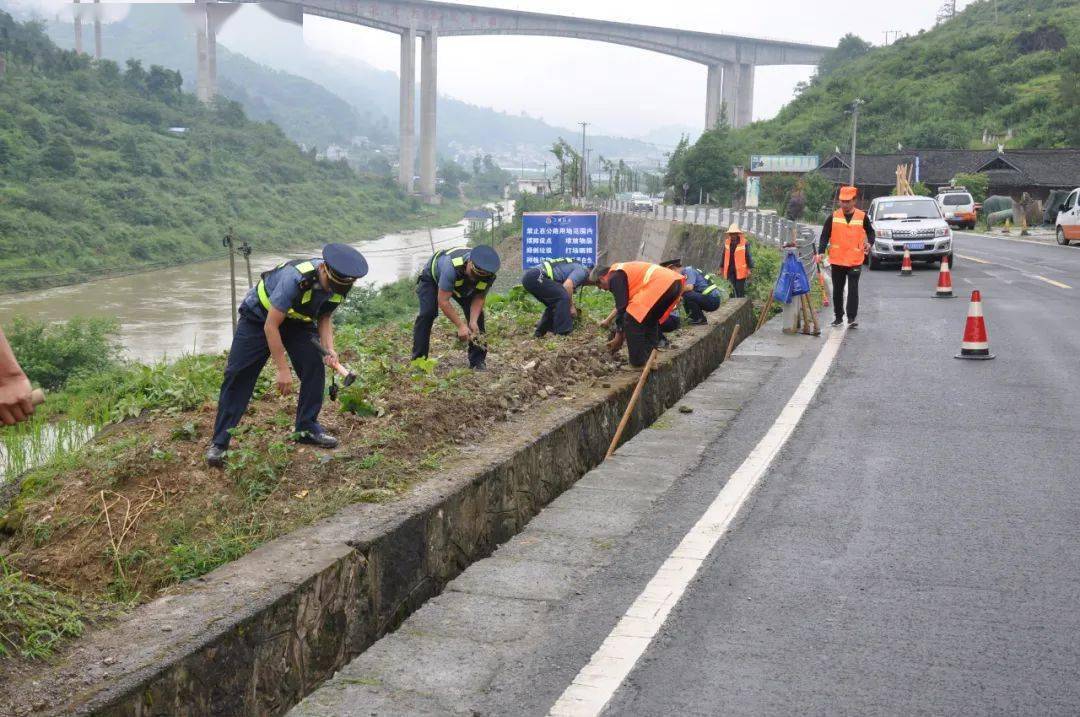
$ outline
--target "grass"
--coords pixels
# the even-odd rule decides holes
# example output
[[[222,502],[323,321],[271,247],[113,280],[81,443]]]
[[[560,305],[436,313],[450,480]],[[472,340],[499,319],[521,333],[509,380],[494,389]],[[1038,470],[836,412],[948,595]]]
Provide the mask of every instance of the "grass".
[[[0,658],[16,655],[28,659],[41,659],[49,656],[63,639],[81,636],[85,628],[86,616],[80,604],[75,598],[37,584],[28,576],[13,567],[7,558],[0,556]]]

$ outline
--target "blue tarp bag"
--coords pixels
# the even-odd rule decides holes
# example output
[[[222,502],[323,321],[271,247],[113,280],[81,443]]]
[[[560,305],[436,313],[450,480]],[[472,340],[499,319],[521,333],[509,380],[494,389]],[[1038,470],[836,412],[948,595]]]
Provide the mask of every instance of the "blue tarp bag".
[[[785,260],[785,271],[791,274],[792,278],[792,296],[798,296],[811,293],[810,283],[802,263],[794,254],[789,253]]]
[[[786,304],[791,302],[793,295],[792,291],[793,287],[793,276],[787,269],[786,261],[781,266],[780,272],[774,288],[773,295],[774,299],[778,301]]]

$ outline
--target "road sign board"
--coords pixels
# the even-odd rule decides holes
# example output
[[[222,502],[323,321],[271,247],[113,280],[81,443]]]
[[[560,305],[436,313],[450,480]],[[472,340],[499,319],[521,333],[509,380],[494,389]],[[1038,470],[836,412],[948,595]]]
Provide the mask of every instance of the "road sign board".
[[[589,265],[596,265],[599,215],[595,212],[524,212],[522,223],[522,265],[526,269],[537,265],[545,259],[564,257]]]

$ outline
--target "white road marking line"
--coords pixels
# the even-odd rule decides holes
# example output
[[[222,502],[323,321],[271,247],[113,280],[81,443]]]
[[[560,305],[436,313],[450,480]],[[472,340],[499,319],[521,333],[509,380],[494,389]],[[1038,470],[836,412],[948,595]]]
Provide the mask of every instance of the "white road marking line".
[[[1043,246],[1064,248],[1068,247],[1047,241],[1040,241],[1036,240],[984,234],[964,232],[955,232],[963,236],[972,237],[982,239],[994,239],[1021,243],[1025,243]]]
[[[1031,275],[1032,277],[1045,282],[1049,284],[1060,288],[1067,289],[1071,289],[1072,287],[1066,284],[1048,278],[1040,275]]]
[[[712,550],[727,530],[743,505],[794,431],[834,362],[847,331],[846,327],[830,333],[813,364],[770,429],[731,476],[710,506],[667,559],[602,644],[549,711],[549,717],[594,717],[602,712],[653,640]]]

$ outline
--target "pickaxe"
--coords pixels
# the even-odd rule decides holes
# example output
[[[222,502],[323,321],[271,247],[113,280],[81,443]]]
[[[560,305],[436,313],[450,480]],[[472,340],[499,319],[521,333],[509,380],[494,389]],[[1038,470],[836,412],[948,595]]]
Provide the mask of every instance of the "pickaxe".
[[[343,387],[348,387],[356,381],[357,375],[351,370],[344,366],[338,361],[333,367],[336,373],[343,377]],[[332,376],[329,392],[329,397],[336,402],[338,395],[338,387],[336,381],[336,376]],[[322,346],[317,336],[313,336],[311,340],[317,348],[320,354],[324,357],[328,356],[329,352]]]

